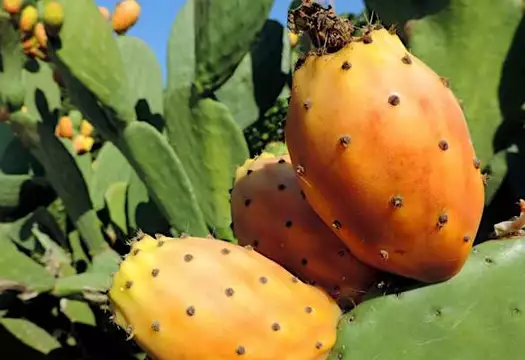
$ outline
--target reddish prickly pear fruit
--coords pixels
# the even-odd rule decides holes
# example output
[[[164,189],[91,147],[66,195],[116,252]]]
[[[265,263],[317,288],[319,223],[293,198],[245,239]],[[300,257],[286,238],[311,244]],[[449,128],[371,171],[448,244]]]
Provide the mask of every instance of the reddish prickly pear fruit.
[[[64,20],[64,9],[62,4],[56,1],[49,1],[44,5],[43,18],[44,25],[46,30],[49,35],[55,36],[60,30],[63,24]]]
[[[118,34],[122,34],[129,30],[137,22],[141,12],[141,7],[139,3],[135,0],[123,0],[117,4],[112,16],[112,24],[114,31]]]
[[[292,360],[320,360],[326,358],[335,341],[337,325],[341,312],[336,303],[322,290],[302,282],[276,263],[252,249],[213,239],[189,237],[178,239],[162,237],[156,239],[144,234],[142,239],[133,244],[129,253],[114,276],[109,295],[115,322],[127,331],[150,356],[158,360],[189,359],[199,360],[204,359],[225,360],[236,359],[265,360],[269,359]],[[196,338],[206,346],[196,345]]]
[[[32,32],[34,27],[38,21],[39,17],[38,11],[36,7],[31,5],[27,5],[22,9],[19,21],[19,29],[23,32],[28,33]]]
[[[463,266],[470,251],[479,226],[484,206],[484,187],[480,168],[461,107],[447,83],[418,58],[408,52],[396,34],[383,29],[370,29],[359,39],[336,30],[345,27],[343,23],[333,28],[324,48],[330,50],[313,52],[300,63],[293,76],[293,86],[285,130],[287,145],[301,186],[313,208],[360,260],[380,269],[426,282],[442,281],[454,276]]]
[[[263,152],[258,158],[247,160],[243,166],[237,169],[235,182],[232,191],[232,216],[235,234],[241,245],[252,245],[262,254],[283,266],[306,282],[314,283],[333,295],[339,302],[341,306],[357,304],[362,296],[379,278],[379,272],[356,259],[344,244],[315,213],[304,198],[304,194],[300,189],[288,155],[276,156]]]
[[[22,0],[3,0],[3,10],[12,15],[15,15],[20,13],[24,1]]]

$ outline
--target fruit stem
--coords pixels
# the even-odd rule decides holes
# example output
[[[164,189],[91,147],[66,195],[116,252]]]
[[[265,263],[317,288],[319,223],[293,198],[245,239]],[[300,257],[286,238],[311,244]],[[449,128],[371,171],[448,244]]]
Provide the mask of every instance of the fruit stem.
[[[314,47],[322,54],[335,53],[352,41],[352,35],[354,27],[349,19],[337,16],[331,5],[326,8],[312,0],[302,0],[301,4],[298,8],[290,10],[288,14],[288,27],[292,32],[299,33],[306,33],[310,38]]]

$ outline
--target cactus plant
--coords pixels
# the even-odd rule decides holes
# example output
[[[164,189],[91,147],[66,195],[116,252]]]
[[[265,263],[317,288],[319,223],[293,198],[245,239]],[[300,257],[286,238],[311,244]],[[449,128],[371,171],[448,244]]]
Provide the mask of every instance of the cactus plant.
[[[511,238],[504,240],[495,240],[476,246],[461,272],[452,279],[442,283],[376,298],[361,304],[342,318],[339,325],[338,340],[329,359],[340,360],[381,358],[396,359],[442,359],[444,353],[451,359],[519,359],[525,347],[521,341],[525,326],[521,319],[525,302],[524,288],[525,272],[523,258],[525,254],[525,238]],[[499,329],[491,336],[487,336],[490,330]],[[389,340],[378,342],[378,337]]]
[[[1,0],[0,17],[0,341],[11,358],[45,358],[145,359],[141,345],[153,356],[163,352],[164,343],[154,336],[166,334],[166,314],[187,307],[176,299],[189,299],[200,304],[192,320],[204,309],[227,309],[193,325],[197,335],[170,332],[170,352],[197,356],[195,351],[205,351],[208,358],[234,358],[325,359],[442,357],[444,352],[451,358],[519,358],[521,292],[520,261],[524,231],[524,203],[519,201],[520,216],[515,217],[517,199],[523,198],[521,106],[522,43],[521,4],[507,0],[500,2],[455,0],[430,2],[367,0],[368,8],[361,14],[337,14],[326,8],[315,32],[311,32],[313,1],[292,0],[289,9],[290,29],[268,17],[273,0],[214,2],[206,0],[186,0],[174,22],[167,46],[167,77],[165,85],[159,60],[147,43],[129,34],[129,25],[146,20],[136,12],[115,30],[110,10],[90,0]],[[403,112],[413,98],[425,98],[434,82],[419,60],[450,81],[451,88],[461,101],[473,142],[448,139],[423,155],[413,155],[411,166],[394,166],[408,159],[404,150],[429,141],[422,131],[422,124],[435,125],[440,111],[419,112],[423,120],[406,127],[371,121],[351,138],[341,137],[326,142],[353,159],[351,169],[338,163],[319,168],[316,186],[330,201],[325,204],[361,226],[388,235],[377,240],[383,245],[397,233],[396,244],[415,252],[430,253],[418,226],[425,219],[409,199],[435,212],[443,199],[454,199],[465,221],[479,218],[483,201],[479,195],[469,204],[457,204],[465,195],[453,178],[487,181],[482,222],[476,235],[472,225],[469,242],[454,249],[456,268],[443,270],[448,260],[438,248],[433,259],[450,279],[431,285],[368,268],[354,273],[354,256],[342,264],[332,249],[361,243],[338,240],[339,225],[313,214],[321,202],[311,194],[302,199],[298,186],[311,176],[311,164],[294,174],[287,159],[277,172],[261,171],[260,164],[286,157],[305,149],[316,164],[329,160],[322,145],[327,135],[367,118],[364,110]],[[362,201],[351,207],[341,202],[401,187],[391,169],[402,170],[403,179],[413,179],[403,192],[413,194],[429,185],[416,176],[424,158],[433,158],[432,170],[442,154],[449,174],[431,182],[443,191],[403,198],[405,207],[395,210],[408,221],[393,222],[378,215],[378,203]],[[257,280],[260,264],[273,272],[317,282],[315,287],[297,282],[302,290],[296,293],[290,282],[262,284],[273,292],[260,292],[260,281],[249,289],[235,286],[233,296],[197,296],[223,285],[223,279]],[[168,298],[161,273],[180,268],[177,261],[163,259],[188,247],[197,242],[198,251],[222,262],[211,262],[171,276]],[[289,132],[285,140],[282,127],[297,128],[293,114],[303,111],[297,93],[314,99],[307,112],[322,114],[302,123],[320,143],[298,143]],[[340,311],[327,292],[339,281],[342,291],[362,293],[376,272],[382,274],[357,303],[342,304],[348,313],[337,322]],[[387,27],[397,24],[397,32],[406,49],[391,35],[391,54],[401,49],[409,56],[392,62],[381,48],[376,14]],[[156,279],[142,274],[129,291],[119,292],[118,283],[133,269],[141,269],[152,257],[163,265]],[[461,142],[481,160],[473,176],[449,159]],[[111,322],[108,299],[112,273],[119,270],[111,295],[123,306],[115,320],[122,325],[135,324],[134,340]],[[331,59],[343,54],[352,60],[342,69],[328,61],[306,83],[301,77],[314,58]],[[315,295],[333,315],[322,319],[300,311],[307,293]],[[441,276],[425,270],[424,257],[412,257],[404,263],[418,278],[435,280]],[[251,322],[247,329],[234,320],[226,334],[218,333],[209,323],[233,314]],[[136,316],[128,312],[141,302],[135,295],[143,284],[150,284],[145,310]],[[292,228],[274,226],[276,219],[293,211],[312,221],[293,221]],[[244,262],[224,262],[218,248],[229,248],[255,266],[243,267]],[[239,167],[246,162],[254,172],[236,182],[232,198],[228,193]],[[196,337],[209,339],[206,334],[225,340],[212,347],[190,347]],[[359,191],[342,185],[337,197],[330,181],[344,173],[343,185],[360,183]],[[390,104],[374,102],[384,90],[402,91]],[[163,245],[149,237],[137,242],[133,236],[141,229],[162,238]],[[297,195],[282,203],[278,179]],[[194,274],[205,280],[185,291],[177,291]],[[338,51],[333,41],[352,38],[351,51]],[[457,228],[457,216],[449,213],[442,234]],[[175,299],[174,306],[149,306],[152,299]],[[261,234],[256,251],[232,244],[251,242]],[[244,290],[253,297],[248,313],[240,296]],[[155,5],[139,0],[125,0],[136,9]],[[448,91],[441,86],[428,104],[434,104]],[[397,255],[380,251],[381,265]],[[384,60],[376,71],[362,72],[371,68],[379,55]],[[459,114],[457,103],[451,101],[445,112]],[[309,86],[312,79],[326,79],[327,86]],[[272,313],[286,319],[272,329]],[[337,31],[319,32],[325,25],[341,25]],[[186,232],[201,238],[167,238]],[[248,209],[239,195],[254,197]],[[420,75],[416,83],[407,73],[415,70]],[[499,239],[470,249],[474,242]],[[347,110],[331,113],[327,110],[340,105]],[[467,346],[457,347],[458,334],[462,336]],[[327,336],[321,347],[314,335]],[[291,246],[284,249],[275,246],[280,240]],[[200,265],[197,256],[184,265]],[[470,189],[482,193],[480,181]],[[372,169],[366,183],[363,168]],[[361,138],[370,137],[356,153]],[[410,275],[393,265],[391,271]],[[426,93],[417,89],[424,79]],[[228,227],[233,217],[236,234]],[[399,140],[399,148],[385,146]],[[307,254],[307,267],[299,262]],[[283,229],[300,234],[294,238]],[[303,326],[313,319],[315,327]],[[350,87],[351,99],[343,96]],[[439,124],[452,124],[450,117]],[[143,328],[137,321],[149,321]]]

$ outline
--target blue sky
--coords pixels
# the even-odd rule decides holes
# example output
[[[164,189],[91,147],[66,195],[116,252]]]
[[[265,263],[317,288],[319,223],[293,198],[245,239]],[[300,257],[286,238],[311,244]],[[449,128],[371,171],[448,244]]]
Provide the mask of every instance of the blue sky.
[[[166,47],[170,30],[175,17],[179,10],[185,2],[185,0],[139,0],[142,8],[142,15],[135,27],[130,30],[128,34],[141,38],[154,50],[165,74]],[[270,18],[277,20],[285,25],[289,0],[274,0],[274,6],[270,15]],[[335,7],[338,12],[359,12],[363,9],[362,0],[335,0]],[[111,12],[119,0],[96,0],[97,4],[107,7]],[[228,1],[226,0],[215,0],[218,1]],[[254,0],[245,0],[248,1],[256,1]]]

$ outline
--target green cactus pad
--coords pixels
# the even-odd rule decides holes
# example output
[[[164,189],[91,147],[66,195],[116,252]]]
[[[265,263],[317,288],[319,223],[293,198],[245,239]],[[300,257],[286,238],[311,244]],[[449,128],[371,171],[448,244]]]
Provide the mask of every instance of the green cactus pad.
[[[217,98],[229,108],[239,126],[244,129],[258,120],[275,102],[285,86],[289,70],[290,48],[287,31],[281,24],[274,20],[267,20],[261,32],[257,41],[249,53],[245,55],[243,59],[229,80],[216,91]]]
[[[154,52],[145,42],[140,39],[129,36],[119,36],[116,40],[122,58],[124,63],[124,67],[128,76],[128,84],[131,98],[133,99],[138,120],[154,123],[163,122],[158,118],[163,116],[163,82],[161,68]]]
[[[172,227],[180,232],[186,232],[196,236],[204,236],[208,233],[205,221],[197,202],[193,187],[180,159],[161,134],[152,126],[144,122],[135,122],[128,125],[122,134],[122,137],[117,139],[117,145],[135,169],[148,188],[150,194]]]
[[[96,4],[91,0],[80,0],[72,1],[58,0],[64,7],[65,18],[64,25],[60,31],[58,41],[50,41],[50,56],[52,60],[58,67],[69,89],[80,87],[75,82],[82,84],[109,112],[111,119],[124,124],[135,120],[134,106],[123,61],[116,42],[112,35],[112,29],[109,23],[101,16]],[[72,94],[79,97],[88,95]],[[85,97],[83,101],[89,101]]]
[[[10,358],[30,359],[42,359],[52,357],[50,353],[54,350],[58,349],[62,346],[59,341],[43,328],[28,320],[20,318],[5,318],[0,320],[0,342],[3,346],[3,352],[9,355]]]
[[[235,169],[249,157],[248,149],[243,134],[225,105],[212,99],[199,99],[192,109],[187,107],[190,103],[189,95],[185,89],[181,89],[177,92],[168,91],[165,106],[168,135],[172,146],[181,157],[181,161],[194,187],[207,223],[209,228],[213,230],[216,236],[225,239],[233,239],[233,235],[229,227],[231,221],[229,195],[228,191],[231,187],[233,182]]]
[[[11,115],[12,126],[25,144],[45,168],[48,179],[64,202],[69,215],[79,230],[91,253],[95,254],[106,249],[107,245],[100,231],[100,222],[93,208],[87,186],[82,174],[70,152],[54,134],[52,129],[43,122],[35,119],[28,114],[19,111]],[[47,117],[52,114],[42,114]]]
[[[13,289],[22,293],[43,292],[51,290],[55,282],[54,277],[42,266],[23,253],[19,251],[15,245],[11,240],[10,230],[11,226],[7,224],[0,224],[0,274],[3,290]]]
[[[328,360],[378,359],[399,360],[417,359],[438,360],[487,360],[520,359],[525,349],[523,338],[525,331],[525,238],[492,241],[476,246],[466,264],[460,273],[448,281],[405,292],[398,295],[393,294],[366,301],[344,316],[340,321],[337,342]]]
[[[202,0],[193,0],[195,4],[194,12],[195,20],[195,42],[196,76],[197,91],[202,94],[212,92],[224,84],[249,50],[263,26],[271,10],[274,0],[247,1],[243,0],[218,1]]]
[[[1,61],[0,74],[0,107],[5,106],[8,110],[13,111],[19,110],[23,104],[25,92],[24,84],[22,80],[22,73],[24,58],[20,41],[20,36],[13,26],[8,15],[0,9],[0,57]]]

